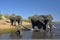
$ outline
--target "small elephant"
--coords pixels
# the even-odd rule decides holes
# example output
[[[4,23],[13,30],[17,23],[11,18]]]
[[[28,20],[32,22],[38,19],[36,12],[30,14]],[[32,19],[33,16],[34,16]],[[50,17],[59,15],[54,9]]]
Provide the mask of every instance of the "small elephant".
[[[16,26],[16,22],[18,22],[18,26],[22,24],[22,17],[20,16],[11,16],[10,19],[11,25],[12,25]]]
[[[34,15],[33,17],[32,15],[31,21],[33,30],[34,29],[36,25],[38,28],[39,29],[43,28],[43,30],[46,30],[46,26],[48,22],[52,22],[52,16],[50,15]],[[50,24],[49,23],[49,25],[50,25]]]

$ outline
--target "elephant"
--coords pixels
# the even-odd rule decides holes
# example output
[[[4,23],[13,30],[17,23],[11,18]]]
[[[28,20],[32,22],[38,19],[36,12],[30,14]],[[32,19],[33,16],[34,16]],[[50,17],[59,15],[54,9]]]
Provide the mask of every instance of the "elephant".
[[[10,20],[12,26],[16,26],[16,22],[18,22],[18,23],[17,31],[15,31],[21,35],[22,35],[22,32],[19,27],[20,27],[21,24],[22,26],[22,17],[20,16],[12,16],[11,15]]]
[[[18,26],[22,24],[22,17],[20,16],[11,16],[10,19],[11,25],[14,26],[12,25],[16,26],[16,22],[18,22]]]
[[[39,29],[44,28],[42,29],[46,31],[46,25],[48,24],[51,28],[51,25],[53,24],[49,24],[47,23],[51,23],[53,19],[54,18],[50,15],[34,15],[33,17],[32,15],[31,21],[33,30],[34,29],[36,25],[38,28]]]

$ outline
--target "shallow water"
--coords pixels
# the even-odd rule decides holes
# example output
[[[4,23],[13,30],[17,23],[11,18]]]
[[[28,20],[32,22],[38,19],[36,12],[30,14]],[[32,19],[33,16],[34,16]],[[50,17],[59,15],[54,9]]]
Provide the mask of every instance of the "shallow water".
[[[33,31],[23,31],[23,35],[20,36],[20,34],[12,33],[10,33],[0,34],[0,39],[60,39],[60,31],[59,27],[60,29],[60,24],[56,24],[55,27],[56,25],[56,29],[52,29],[54,30],[51,32],[48,31],[48,28],[46,32],[42,31],[37,32]]]

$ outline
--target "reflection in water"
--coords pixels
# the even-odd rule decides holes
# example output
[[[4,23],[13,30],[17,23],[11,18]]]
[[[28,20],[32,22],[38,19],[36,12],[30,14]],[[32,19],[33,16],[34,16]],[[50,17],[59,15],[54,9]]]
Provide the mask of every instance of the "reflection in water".
[[[53,32],[46,32],[46,36],[48,37],[45,38],[49,39],[53,39]]]
[[[44,32],[39,32],[41,31],[37,32],[34,31],[32,37],[32,39],[44,39],[46,37],[46,33]]]
[[[22,36],[20,34],[16,33],[10,33],[10,38],[13,39],[21,39]]]
[[[53,39],[53,32],[50,33],[50,38]]]
[[[23,35],[21,35],[17,33],[11,33],[1,34],[0,36],[0,40],[1,38],[4,39],[53,39],[53,32],[49,32],[41,31],[23,31]]]
[[[51,32],[46,32],[44,31],[40,32],[42,31],[36,32],[34,30],[32,37],[32,39],[53,39],[53,33]]]

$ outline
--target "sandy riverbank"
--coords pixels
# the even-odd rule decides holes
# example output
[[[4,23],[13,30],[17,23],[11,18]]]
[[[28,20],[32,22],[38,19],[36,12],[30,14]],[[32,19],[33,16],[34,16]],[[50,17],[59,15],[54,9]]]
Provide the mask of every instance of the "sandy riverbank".
[[[6,22],[6,20],[0,20],[0,34],[3,31],[7,32],[7,30],[12,31],[15,30],[17,26],[16,27],[10,25],[10,23]],[[22,23],[23,26],[21,26],[21,29],[23,29],[25,26],[26,28],[29,28],[31,26],[31,23],[25,22],[24,21]],[[17,25],[17,23],[16,24]],[[24,27],[23,27],[24,26]]]

